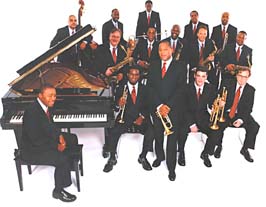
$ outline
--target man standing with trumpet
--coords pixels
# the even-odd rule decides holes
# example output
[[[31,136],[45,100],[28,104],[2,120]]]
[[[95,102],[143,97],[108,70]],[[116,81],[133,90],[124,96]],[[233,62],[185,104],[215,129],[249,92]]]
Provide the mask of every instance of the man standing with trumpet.
[[[103,170],[105,172],[110,172],[113,168],[113,167],[117,162],[116,154],[117,146],[120,136],[125,133],[134,131],[135,132],[145,134],[144,138],[144,142],[147,141],[147,137],[150,138],[154,137],[148,133],[151,132],[147,130],[150,125],[149,120],[147,94],[146,86],[142,85],[139,81],[140,77],[140,66],[131,66],[128,70],[127,76],[128,80],[126,85],[120,85],[116,91],[115,97],[116,105],[116,109],[119,110],[118,116],[116,118],[115,126],[110,129],[109,143],[110,145],[110,156],[108,161]],[[139,161],[142,165],[144,169],[148,170],[152,169],[150,165],[144,156],[143,159],[139,158]],[[150,144],[152,147],[152,139]]]
[[[185,122],[180,138],[178,141],[178,152],[179,150],[178,164],[185,167],[185,154],[184,149],[188,134],[189,133],[203,132],[208,137],[205,145],[200,157],[204,162],[205,167],[211,167],[212,165],[208,155],[213,155],[215,146],[218,140],[216,136],[220,133],[216,130],[212,130],[210,127],[210,115],[208,111],[211,108],[216,96],[216,91],[215,86],[206,82],[208,75],[208,68],[203,66],[197,66],[195,69],[194,78],[194,82],[190,83],[184,88],[183,93],[183,99],[185,107]]]
[[[185,64],[179,61],[174,61],[172,57],[172,49],[170,43],[167,41],[162,41],[159,45],[159,53],[160,59],[151,63],[147,84],[150,97],[151,95],[150,101],[155,134],[155,145],[156,159],[153,163],[153,167],[158,167],[165,158],[165,155],[163,147],[164,139],[164,131],[169,131],[174,132],[167,136],[166,157],[166,163],[169,171],[168,180],[174,181],[176,177],[175,170],[176,165],[177,143],[177,139],[180,129],[180,124],[182,120],[182,107],[181,92],[186,83],[186,68]]]

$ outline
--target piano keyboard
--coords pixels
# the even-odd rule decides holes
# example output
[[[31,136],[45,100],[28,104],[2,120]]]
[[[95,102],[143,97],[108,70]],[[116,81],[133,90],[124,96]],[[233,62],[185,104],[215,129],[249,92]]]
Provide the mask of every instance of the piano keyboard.
[[[107,114],[68,114],[64,115],[54,115],[53,118],[54,122],[107,122]],[[23,114],[21,113],[22,114],[18,114],[11,117],[10,122],[10,123],[15,124],[22,124]]]

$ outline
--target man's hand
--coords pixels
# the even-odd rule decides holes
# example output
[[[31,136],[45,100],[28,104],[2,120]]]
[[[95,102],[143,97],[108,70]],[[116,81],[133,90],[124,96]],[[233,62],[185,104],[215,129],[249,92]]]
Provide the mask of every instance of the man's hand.
[[[239,128],[242,124],[242,123],[239,119],[235,121],[234,120],[233,125],[234,127]]]
[[[143,121],[144,120],[142,116],[140,116],[134,121],[134,125],[135,124],[139,126],[142,125]]]
[[[111,67],[108,67],[105,73],[106,76],[111,76],[113,73],[111,69]]]
[[[64,138],[61,134],[59,137],[58,151],[63,152],[64,151],[66,147],[66,143]]]
[[[162,105],[159,109],[159,114],[160,112],[161,116],[165,118],[168,114],[170,112],[170,108],[166,105]]]
[[[232,71],[234,70],[235,66],[234,64],[228,64],[226,67],[227,70]]]
[[[80,49],[83,50],[86,48],[87,43],[83,41],[80,45]]]
[[[92,50],[93,50],[97,49],[98,45],[96,42],[93,41],[89,44]]]
[[[197,128],[196,123],[194,126],[190,127],[191,132],[195,133],[199,131],[198,126]]]

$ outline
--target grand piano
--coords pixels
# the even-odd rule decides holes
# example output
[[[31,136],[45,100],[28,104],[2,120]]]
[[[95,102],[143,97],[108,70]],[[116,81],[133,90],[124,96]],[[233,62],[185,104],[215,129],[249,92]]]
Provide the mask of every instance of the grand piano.
[[[1,118],[1,125],[3,130],[14,130],[18,147],[20,147],[21,140],[22,120],[24,111],[28,104],[32,103],[36,98],[39,89],[42,84],[47,83],[53,85],[57,91],[57,99],[54,107],[53,120],[60,128],[65,128],[69,130],[72,128],[79,128],[100,127],[109,128],[114,125],[113,98],[111,91],[102,80],[85,73],[80,69],[73,69],[60,63],[50,63],[54,58],[66,50],[70,48],[86,37],[92,34],[96,30],[87,25],[73,35],[67,38],[48,50],[43,54],[17,71],[19,77],[14,80],[9,84],[10,88],[2,99],[3,109],[3,114]],[[106,94],[104,97],[102,94]]]

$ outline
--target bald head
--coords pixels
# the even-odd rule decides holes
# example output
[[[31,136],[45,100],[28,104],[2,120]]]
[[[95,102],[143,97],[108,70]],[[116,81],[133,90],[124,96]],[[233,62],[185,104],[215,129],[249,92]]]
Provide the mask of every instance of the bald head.
[[[222,14],[221,21],[223,25],[227,25],[229,21],[229,12],[225,12]]]

